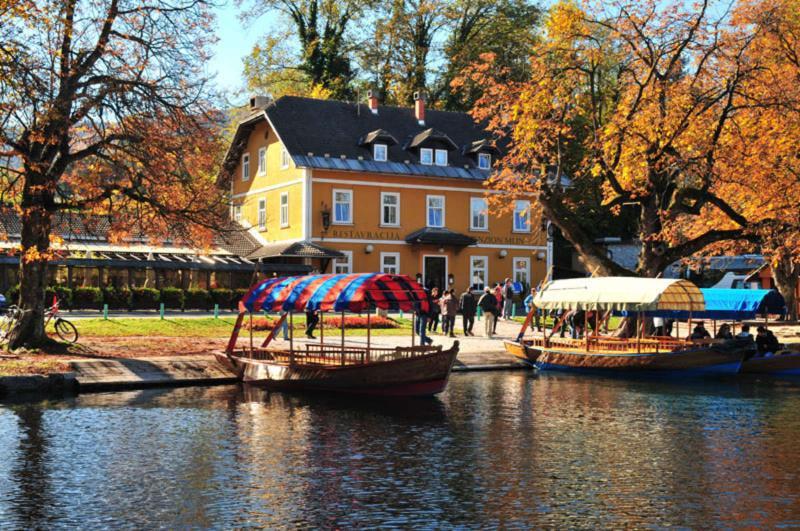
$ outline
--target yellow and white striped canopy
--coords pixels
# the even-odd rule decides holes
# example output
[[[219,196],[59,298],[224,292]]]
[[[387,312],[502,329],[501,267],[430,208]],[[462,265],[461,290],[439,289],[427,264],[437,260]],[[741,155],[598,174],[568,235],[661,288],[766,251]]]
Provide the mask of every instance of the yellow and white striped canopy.
[[[701,290],[691,282],[683,279],[658,279],[627,277],[595,277],[557,280],[550,283],[537,293],[534,302],[535,306],[543,309],[592,310],[646,311],[663,310],[680,310],[692,312],[705,310],[705,302]]]

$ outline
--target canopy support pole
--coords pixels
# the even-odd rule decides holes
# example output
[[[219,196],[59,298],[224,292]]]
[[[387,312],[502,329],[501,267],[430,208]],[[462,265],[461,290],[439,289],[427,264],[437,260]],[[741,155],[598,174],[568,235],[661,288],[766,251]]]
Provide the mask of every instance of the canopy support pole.
[[[341,313],[341,365],[344,366],[345,364],[345,322],[344,324],[345,317],[345,313],[343,310]]]
[[[230,357],[234,351],[240,330],[243,320],[244,316],[244,312],[240,312],[235,323],[233,330],[226,349],[226,354]]]
[[[558,320],[551,330],[551,333],[549,337],[545,335],[545,347],[547,347],[549,343],[549,339],[551,339],[554,334],[559,330],[567,316],[568,311],[564,310]]]
[[[367,343],[366,362],[369,363],[370,361],[371,335],[371,312],[367,311]]]
[[[285,321],[288,314],[284,313],[279,317],[279,319],[274,325],[272,329],[261,345],[261,348],[266,348],[270,344],[277,332]]]
[[[413,347],[415,346],[416,324],[417,323],[416,318],[416,313],[412,310],[411,317],[411,346]]]
[[[293,356],[294,349],[293,346],[293,312],[290,311],[288,314],[289,316],[289,334],[290,352],[290,356]]]
[[[321,351],[325,351],[322,347],[324,344],[324,312],[320,311],[319,314],[319,325],[320,341]]]
[[[589,351],[590,347],[590,343],[588,327],[588,312],[584,312],[584,329],[585,343],[587,352]]]
[[[253,351],[254,347],[253,340],[253,317],[252,312],[253,311],[249,312],[249,332],[250,354],[250,358],[254,357],[253,356]]]
[[[637,353],[641,353],[641,339],[642,325],[643,321],[641,312],[637,312],[637,320],[638,318],[637,325]]]
[[[517,342],[521,342],[524,335],[526,331],[534,317],[537,310],[533,305],[531,311],[527,315],[523,323],[519,333],[516,338]]]

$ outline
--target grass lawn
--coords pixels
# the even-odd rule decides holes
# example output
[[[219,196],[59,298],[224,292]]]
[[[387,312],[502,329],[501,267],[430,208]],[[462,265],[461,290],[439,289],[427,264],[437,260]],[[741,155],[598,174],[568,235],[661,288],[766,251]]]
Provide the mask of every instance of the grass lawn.
[[[73,321],[82,337],[119,337],[142,336],[183,337],[225,337],[230,335],[235,321],[234,317],[221,317],[217,319],[210,318],[168,318],[163,320],[156,318],[125,318],[104,320],[100,318],[84,319],[77,319]],[[406,333],[410,334],[411,320],[407,318],[393,318],[401,325],[397,328],[373,329],[372,335],[401,335]],[[305,316],[295,316],[293,320],[293,329],[300,334],[305,327]],[[355,336],[366,336],[366,329],[347,329],[345,334]],[[339,329],[325,328],[326,333],[339,334]],[[255,334],[263,335],[267,332],[260,331]]]

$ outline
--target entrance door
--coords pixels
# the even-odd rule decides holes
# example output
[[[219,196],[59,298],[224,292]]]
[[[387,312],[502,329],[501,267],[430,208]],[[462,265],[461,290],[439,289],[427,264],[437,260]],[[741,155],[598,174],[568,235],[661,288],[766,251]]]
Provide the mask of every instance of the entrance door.
[[[446,286],[446,279],[447,259],[443,256],[424,256],[423,259],[423,277],[424,286],[429,289],[437,286],[441,292]]]

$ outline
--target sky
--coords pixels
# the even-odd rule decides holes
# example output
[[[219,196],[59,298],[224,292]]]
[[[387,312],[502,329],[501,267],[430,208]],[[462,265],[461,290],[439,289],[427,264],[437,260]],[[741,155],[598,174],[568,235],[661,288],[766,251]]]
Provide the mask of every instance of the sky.
[[[242,71],[242,60],[250,51],[260,36],[264,35],[266,28],[265,24],[269,24],[271,20],[258,20],[260,28],[254,27],[244,28],[238,17],[239,9],[235,5],[233,0],[228,0],[215,9],[217,17],[217,35],[219,40],[214,49],[214,55],[208,67],[211,73],[216,73],[216,80],[218,86],[232,103],[241,103],[246,100],[247,94],[236,94],[237,91],[243,88]]]

